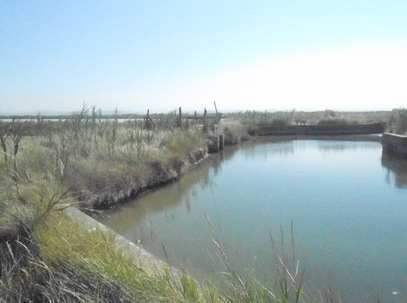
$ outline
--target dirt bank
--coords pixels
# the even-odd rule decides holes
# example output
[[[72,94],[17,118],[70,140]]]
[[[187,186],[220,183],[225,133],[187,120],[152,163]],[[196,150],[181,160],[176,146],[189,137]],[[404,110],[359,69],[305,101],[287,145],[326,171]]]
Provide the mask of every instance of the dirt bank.
[[[81,209],[88,214],[100,210],[108,209],[132,199],[134,199],[152,189],[154,189],[175,181],[188,171],[192,167],[204,159],[207,155],[207,149],[200,148],[189,154],[188,159],[182,159],[178,157],[173,157],[166,163],[158,161],[153,161],[145,164],[132,174],[130,170],[128,174],[116,179],[112,178],[112,181],[109,187],[101,188],[98,190],[80,191],[78,195],[81,202]]]

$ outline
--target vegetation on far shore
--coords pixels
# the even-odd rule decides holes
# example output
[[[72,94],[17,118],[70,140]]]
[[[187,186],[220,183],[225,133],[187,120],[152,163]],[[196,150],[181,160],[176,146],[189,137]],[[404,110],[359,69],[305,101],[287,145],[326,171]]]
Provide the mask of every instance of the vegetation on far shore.
[[[278,271],[270,284],[266,286],[253,281],[244,281],[230,267],[218,238],[214,234],[214,242],[223,258],[228,278],[222,280],[222,285],[199,285],[185,274],[180,280],[175,280],[168,274],[152,274],[134,265],[130,257],[114,245],[112,239],[94,231],[89,231],[71,221],[61,210],[71,205],[76,205],[86,211],[107,208],[137,196],[150,188],[174,181],[194,163],[206,156],[206,137],[201,129],[208,127],[210,131],[224,134],[226,143],[235,144],[248,138],[258,123],[267,122],[294,124],[296,119],[311,121],[316,114],[295,112],[283,113],[252,112],[228,114],[217,129],[203,120],[182,120],[175,114],[161,115],[154,119],[118,121],[118,114],[111,119],[105,119],[97,109],[84,107],[80,112],[73,113],[70,119],[62,121],[45,121],[39,116],[36,121],[20,122],[0,122],[0,302],[222,302],[341,302],[328,288],[311,296],[305,287],[305,275],[296,263],[291,265],[285,252],[279,252],[272,239]],[[359,123],[386,119],[389,123],[389,129],[403,134],[407,129],[407,110],[360,115]],[[334,117],[326,111],[316,121],[326,118],[353,121],[354,117],[335,113]]]
[[[224,115],[225,118],[243,123],[249,127],[249,132],[255,135],[257,126],[265,124],[270,125],[280,126],[308,124],[311,125],[338,125],[363,124],[377,122],[387,122],[387,127],[386,131],[401,134],[407,133],[407,109],[402,108],[389,111],[375,111],[343,112],[330,110],[305,112],[296,110],[271,112],[265,111],[251,111],[232,113]]]

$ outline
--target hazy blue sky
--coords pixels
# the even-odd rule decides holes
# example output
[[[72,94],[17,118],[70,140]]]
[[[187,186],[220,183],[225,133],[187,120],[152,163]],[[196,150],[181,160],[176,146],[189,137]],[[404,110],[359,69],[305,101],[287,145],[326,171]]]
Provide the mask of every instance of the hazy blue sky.
[[[145,112],[148,108],[154,112],[166,112],[181,106],[186,110],[202,110],[205,106],[211,109],[215,99],[219,110],[273,109],[322,110],[372,110],[405,107],[407,103],[407,1],[309,0],[230,1],[214,0],[162,1],[147,0],[143,1],[107,0],[84,1],[0,0],[0,112],[59,111],[78,111],[84,102],[108,110]]]

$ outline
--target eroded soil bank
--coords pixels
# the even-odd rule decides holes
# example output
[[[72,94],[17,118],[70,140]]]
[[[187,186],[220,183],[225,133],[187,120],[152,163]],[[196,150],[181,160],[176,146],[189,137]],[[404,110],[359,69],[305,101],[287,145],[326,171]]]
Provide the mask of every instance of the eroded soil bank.
[[[96,192],[81,192],[80,200],[84,201],[81,205],[81,209],[90,214],[95,210],[101,210],[110,208],[135,198],[145,193],[150,190],[167,184],[175,181],[188,171],[194,165],[205,159],[208,154],[207,148],[200,148],[188,154],[188,159],[183,159],[179,157],[173,157],[166,163],[158,161],[153,161],[145,164],[134,173],[129,172],[129,174],[114,181],[110,187],[104,188]]]

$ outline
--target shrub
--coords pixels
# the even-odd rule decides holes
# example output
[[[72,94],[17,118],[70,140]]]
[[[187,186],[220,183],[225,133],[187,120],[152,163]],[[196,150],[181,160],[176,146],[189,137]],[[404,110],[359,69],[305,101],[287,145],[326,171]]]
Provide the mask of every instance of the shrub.
[[[248,128],[247,133],[252,136],[259,135],[260,128],[259,130],[259,128],[256,124],[252,123],[250,124],[249,124]]]
[[[335,125],[339,126],[342,125],[346,125],[350,124],[346,119],[340,118],[323,118],[325,119],[320,119],[317,124],[320,125]]]
[[[250,127],[251,126],[246,126],[238,122],[234,122],[236,123],[229,123],[221,125],[221,133],[223,133],[224,137],[224,141],[225,145],[234,145],[239,143],[240,142],[248,139],[248,134]],[[253,124],[253,127],[257,128],[257,126]]]

